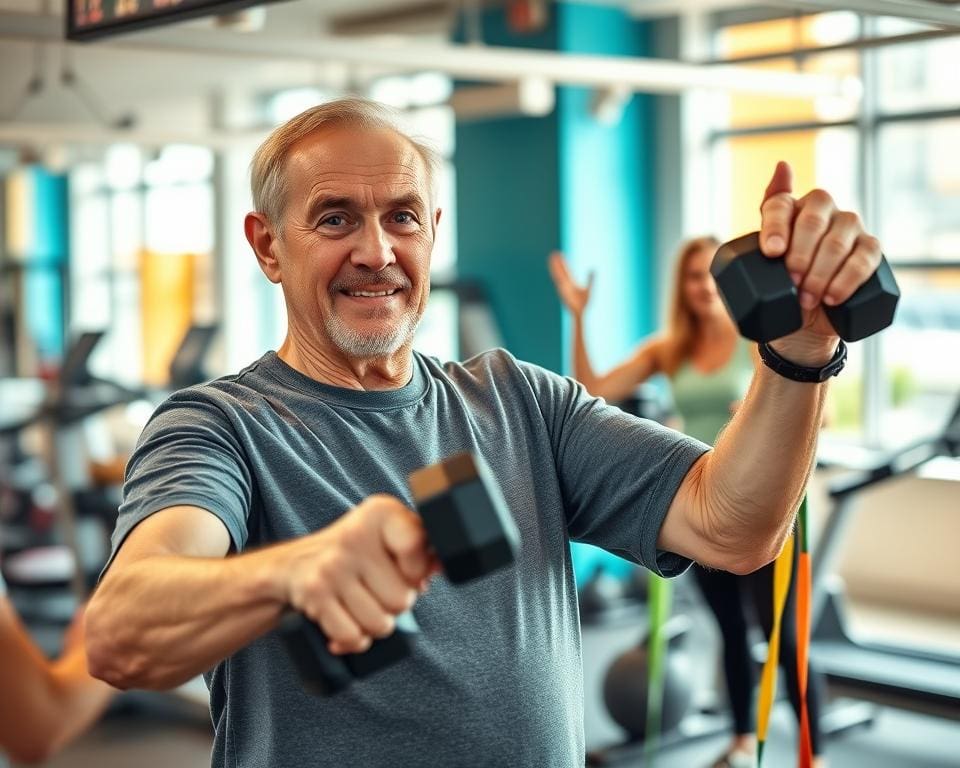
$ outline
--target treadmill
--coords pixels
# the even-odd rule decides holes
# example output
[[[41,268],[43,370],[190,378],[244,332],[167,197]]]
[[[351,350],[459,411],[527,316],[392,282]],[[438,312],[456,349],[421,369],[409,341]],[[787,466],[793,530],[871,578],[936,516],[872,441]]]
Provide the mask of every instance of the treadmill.
[[[937,457],[957,457],[960,453],[960,404],[959,400],[942,434],[915,443],[886,456],[869,467],[838,478],[829,488],[833,509],[814,554],[813,575],[811,661],[829,682],[831,694],[960,721],[960,654],[865,641],[853,638],[848,630],[842,591],[830,585],[828,577],[835,562],[843,536],[850,522],[860,491],[915,471]]]

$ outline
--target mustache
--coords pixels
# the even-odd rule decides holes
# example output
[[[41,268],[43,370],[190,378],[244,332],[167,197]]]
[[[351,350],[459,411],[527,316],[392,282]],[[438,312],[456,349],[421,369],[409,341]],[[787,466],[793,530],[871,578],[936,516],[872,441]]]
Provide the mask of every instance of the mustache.
[[[409,290],[412,286],[411,280],[398,267],[390,266],[376,273],[356,273],[340,276],[329,284],[332,292],[360,290],[371,285],[386,285],[403,290]]]

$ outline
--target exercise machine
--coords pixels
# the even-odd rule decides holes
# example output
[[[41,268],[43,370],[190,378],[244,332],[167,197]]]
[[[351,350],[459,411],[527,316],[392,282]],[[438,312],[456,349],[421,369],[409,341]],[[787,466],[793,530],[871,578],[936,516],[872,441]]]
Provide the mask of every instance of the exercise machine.
[[[886,455],[863,469],[843,475],[830,485],[829,492],[833,510],[825,525],[813,563],[813,582],[811,659],[819,671],[825,675],[834,694],[931,715],[960,720],[960,655],[856,639],[850,631],[845,609],[843,592],[828,579],[837,559],[845,532],[848,528],[862,492],[894,479],[914,473],[941,457],[955,458],[960,456],[960,403],[959,399],[948,421],[939,434]]]

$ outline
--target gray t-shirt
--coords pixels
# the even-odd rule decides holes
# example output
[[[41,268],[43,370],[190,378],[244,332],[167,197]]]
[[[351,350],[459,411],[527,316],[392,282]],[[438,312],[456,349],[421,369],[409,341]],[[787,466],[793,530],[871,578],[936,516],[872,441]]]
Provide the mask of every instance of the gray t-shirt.
[[[473,450],[485,457],[522,534],[519,561],[513,566],[457,588],[438,576],[413,610],[421,631],[414,655],[326,700],[305,693],[277,635],[270,632],[217,665],[207,676],[215,731],[213,766],[385,766],[583,766],[584,754],[580,637],[569,540],[596,544],[665,575],[679,574],[690,562],[655,548],[658,532],[674,493],[693,462],[709,448],[685,436],[632,416],[587,395],[581,385],[496,350],[459,365],[415,354],[412,379],[405,387],[387,391],[358,391],[327,386],[298,373],[271,352],[238,374],[176,392],[154,413],[128,466],[123,502],[113,540],[114,552],[137,522],[164,508],[184,503],[205,508],[223,520],[237,551],[309,533],[329,524],[370,494],[385,491],[413,504],[405,480],[410,471],[459,451]]]

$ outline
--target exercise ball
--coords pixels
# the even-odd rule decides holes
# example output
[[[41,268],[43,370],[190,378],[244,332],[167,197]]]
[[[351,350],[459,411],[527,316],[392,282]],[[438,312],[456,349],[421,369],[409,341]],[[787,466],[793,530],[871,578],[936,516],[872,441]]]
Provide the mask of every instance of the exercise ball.
[[[604,679],[603,691],[606,708],[612,719],[626,731],[632,739],[640,740],[646,738],[648,678],[648,641],[645,637],[641,643],[620,655],[609,668]],[[682,642],[686,628],[674,633],[669,639],[663,689],[663,700],[661,716],[661,733],[667,733],[676,727],[689,709],[693,693],[689,659]]]

